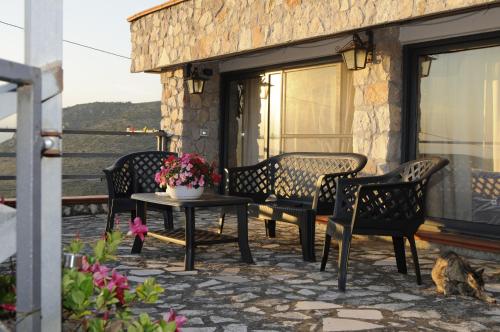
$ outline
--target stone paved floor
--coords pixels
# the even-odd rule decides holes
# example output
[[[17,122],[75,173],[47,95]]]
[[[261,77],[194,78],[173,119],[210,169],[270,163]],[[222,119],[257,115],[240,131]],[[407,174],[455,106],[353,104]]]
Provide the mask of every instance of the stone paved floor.
[[[331,259],[326,272],[319,272],[319,263],[302,262],[296,227],[281,224],[277,225],[277,239],[266,239],[262,222],[250,221],[250,245],[256,265],[248,265],[241,262],[236,243],[197,248],[195,271],[183,272],[183,248],[148,237],[141,255],[130,255],[131,238],[120,248],[117,268],[128,275],[132,285],[143,280],[148,276],[154,276],[166,290],[165,296],[155,306],[145,307],[138,310],[160,315],[172,307],[190,319],[183,332],[198,331],[328,331],[361,330],[407,331],[411,330],[434,331],[442,330],[457,331],[500,331],[500,305],[489,305],[473,299],[456,296],[445,298],[436,294],[430,276],[430,270],[437,254],[436,250],[419,250],[423,276],[423,285],[417,287],[410,256],[408,260],[409,275],[397,274],[391,244],[382,241],[354,240],[350,257],[347,293],[338,292],[336,285],[335,248],[332,248]],[[104,216],[68,217],[64,219],[64,241],[68,242],[78,230],[83,238],[94,239],[101,235],[104,227]],[[486,261],[474,259],[472,265],[485,267],[487,289],[500,300],[500,261]],[[197,216],[197,227],[216,228],[215,214],[209,211],[201,211]],[[317,256],[321,257],[324,228],[321,224],[318,228],[316,242]],[[229,215],[225,233],[235,234],[235,218]],[[151,229],[162,227],[162,221],[153,215],[149,224]],[[180,214],[176,214],[176,224],[183,220]]]

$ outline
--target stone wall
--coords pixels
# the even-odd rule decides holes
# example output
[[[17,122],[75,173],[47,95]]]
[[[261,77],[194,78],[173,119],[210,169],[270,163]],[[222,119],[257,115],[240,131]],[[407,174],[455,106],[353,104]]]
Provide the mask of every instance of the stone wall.
[[[398,41],[399,33],[399,28],[387,28],[374,31],[374,42],[376,46],[374,59],[371,64],[367,64],[367,68],[353,72],[354,96],[353,141],[353,151],[368,156],[369,161],[365,169],[366,173],[384,173],[398,165],[400,161],[401,116],[402,82],[402,48]]]
[[[170,151],[181,152],[195,152],[201,154],[210,161],[219,161],[219,116],[220,112],[219,105],[219,79],[218,66],[204,65],[198,69],[211,68],[215,74],[205,83],[205,89],[202,95],[189,94],[183,76],[183,69],[179,68],[175,70],[168,71],[161,73],[161,82],[163,86],[161,109],[162,119],[161,128],[174,134],[170,144]],[[208,137],[200,137],[200,129],[208,129]]]
[[[176,64],[190,62],[262,48],[266,48],[309,39],[327,36],[345,31],[444,12],[474,6],[497,2],[492,0],[268,0],[191,0],[178,3],[138,18],[134,17],[131,23],[132,58],[131,71],[136,72],[160,69],[164,67],[172,67]]]

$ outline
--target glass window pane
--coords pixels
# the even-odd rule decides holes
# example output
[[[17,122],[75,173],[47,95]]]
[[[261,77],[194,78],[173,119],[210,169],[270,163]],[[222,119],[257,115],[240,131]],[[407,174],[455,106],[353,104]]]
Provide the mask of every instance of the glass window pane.
[[[428,77],[420,77],[419,128],[419,137],[418,151],[420,155],[441,155],[451,160],[442,182],[432,188],[428,205],[428,214],[434,217],[500,225],[500,50],[500,46],[442,54],[432,54],[432,61]]]
[[[342,115],[340,111],[340,64],[292,71],[285,73],[285,109],[284,134],[326,134],[339,133],[342,126]]]

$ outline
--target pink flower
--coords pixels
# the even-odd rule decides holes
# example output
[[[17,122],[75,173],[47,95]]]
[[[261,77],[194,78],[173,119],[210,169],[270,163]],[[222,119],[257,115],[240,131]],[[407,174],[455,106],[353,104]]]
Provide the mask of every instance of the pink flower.
[[[148,231],[148,230],[147,226],[142,224],[142,222],[141,218],[137,217],[136,217],[133,222],[131,220],[129,223],[129,231],[126,235],[135,235],[140,237],[141,241],[144,241],[144,236]]]
[[[107,288],[111,291],[115,290],[117,299],[119,300],[121,304],[125,304],[124,295],[124,290],[129,288],[127,278],[123,275],[119,273],[114,269],[113,268],[111,279],[107,285]]]
[[[202,175],[199,180],[198,182],[199,186],[203,187],[205,183],[204,176]]]
[[[92,272],[92,267],[89,263],[86,256],[83,256],[82,259],[82,266],[81,271],[84,272]]]
[[[187,318],[184,316],[177,316],[174,310],[173,309],[169,309],[171,310],[166,314],[164,315],[164,319],[166,322],[170,322],[174,321],[176,325],[176,332],[180,332],[181,331],[180,328],[187,322]]]
[[[4,310],[5,311],[12,312],[16,312],[16,306],[13,304],[0,304],[0,309]]]
[[[102,266],[98,263],[95,263],[92,267],[93,276],[93,280],[95,285],[100,288],[104,287],[108,278],[108,276],[109,268],[103,265]]]

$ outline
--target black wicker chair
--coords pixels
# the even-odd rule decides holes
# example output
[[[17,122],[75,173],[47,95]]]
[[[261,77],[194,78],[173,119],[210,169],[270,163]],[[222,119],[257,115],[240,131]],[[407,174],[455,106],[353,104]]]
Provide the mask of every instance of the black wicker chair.
[[[324,271],[327,262],[332,236],[339,235],[338,286],[340,290],[345,291],[351,238],[353,234],[370,235],[392,236],[398,271],[405,274],[407,273],[405,254],[405,237],[409,241],[414,263],[417,283],[421,285],[421,277],[414,235],[425,219],[425,204],[427,184],[433,174],[448,164],[448,160],[436,157],[424,158],[406,163],[389,173],[381,176],[347,179],[341,178],[337,180],[337,189],[333,216],[329,218],[325,239],[321,270]]]
[[[176,155],[175,153],[162,151],[144,151],[126,155],[120,158],[111,166],[103,170],[106,176],[109,197],[108,198],[108,212],[106,232],[112,231],[116,213],[130,212],[133,220],[136,215],[136,206],[135,201],[130,198],[133,193],[155,192],[160,189],[154,180],[155,173],[161,168],[164,159],[171,155]],[[170,230],[173,226],[172,210],[163,212],[165,228]]]
[[[316,215],[332,215],[336,186],[335,180],[341,178],[351,178],[356,176],[358,172],[362,170],[367,161],[366,157],[357,154],[347,153],[288,153],[272,157],[255,165],[251,166],[232,168],[226,170],[226,193],[230,195],[248,197],[252,199],[254,203],[249,205],[249,216],[264,220],[266,225],[266,234],[270,237],[275,237],[275,221],[281,221],[296,224],[299,228],[303,257],[307,261],[315,261],[314,243]],[[220,222],[220,233],[223,227],[225,211],[222,211]]]

